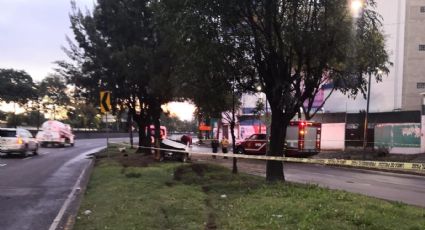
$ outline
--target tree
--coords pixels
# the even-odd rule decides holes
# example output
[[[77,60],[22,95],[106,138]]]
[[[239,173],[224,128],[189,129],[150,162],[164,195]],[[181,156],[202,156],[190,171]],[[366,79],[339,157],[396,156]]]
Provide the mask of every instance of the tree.
[[[260,85],[270,105],[272,119],[270,147],[267,156],[282,156],[287,125],[303,106],[307,117],[311,118],[316,113],[312,109],[314,97],[325,83],[333,84],[333,90],[339,90],[352,96],[365,92],[367,81],[364,74],[374,74],[379,82],[382,76],[380,73],[387,73],[389,64],[379,15],[374,10],[376,5],[374,0],[364,2],[365,8],[357,20],[352,19],[346,0],[258,0],[228,1],[224,0],[208,1],[193,0],[179,3],[175,0],[168,0],[178,5],[180,14],[176,19],[177,23],[187,23],[187,28],[201,28],[204,33],[190,33],[191,38],[198,37],[211,44],[220,43],[231,54],[231,58],[225,59],[229,64],[242,66],[246,69],[255,71],[246,71],[247,75],[239,75],[238,82],[246,85],[247,90],[254,85]],[[267,181],[284,181],[283,163],[279,161],[268,161],[266,175]],[[188,31],[181,30],[181,35]]]
[[[62,105],[68,105],[70,102],[70,98],[67,92],[67,87],[65,79],[61,76],[57,74],[51,74],[46,77],[40,82],[39,87],[39,94],[41,98],[44,98],[45,96],[49,98],[53,104]]]
[[[178,118],[178,117],[168,113],[163,113],[161,116],[161,124],[167,127],[167,131],[170,132],[182,132],[186,133],[190,132],[197,132],[197,127],[196,120],[188,121],[183,121]]]
[[[1,110],[0,111],[0,121],[2,121],[6,120],[7,116],[7,113]]]
[[[66,123],[70,124],[72,127],[81,128],[99,128],[100,120],[101,119],[97,116],[98,112],[98,111],[92,104],[88,103],[79,102],[72,105],[72,109],[69,110],[67,114],[68,118],[68,120]]]
[[[39,111],[35,110],[31,110],[23,114],[24,118],[23,117],[23,122],[24,122],[29,126],[37,127],[45,121],[47,120],[43,117],[45,116],[40,116],[40,115]]]
[[[7,69],[0,69],[0,102],[7,102],[5,103],[13,102],[22,105],[26,103],[31,100],[35,99],[37,95],[37,89],[30,75],[25,72],[21,70]]]
[[[45,112],[49,112],[53,111],[53,119],[55,119],[56,111],[61,108],[64,109],[68,109],[67,106],[70,105],[70,98],[67,91],[68,90],[67,85],[65,79],[61,76],[57,74],[51,74],[46,77],[40,82],[39,87],[39,95],[37,103],[38,103],[38,107],[43,107]]]
[[[174,55],[171,51],[172,43],[167,41],[172,37],[167,36],[167,30],[157,15],[161,15],[156,1],[141,1],[121,0],[117,1],[105,0],[99,0],[92,13],[84,14],[73,5],[73,11],[70,16],[72,27],[78,46],[69,41],[69,49],[64,50],[74,62],[70,63],[61,61],[57,62],[60,67],[60,73],[79,88],[79,93],[92,100],[98,101],[99,90],[108,90],[112,92],[112,108],[114,112],[123,106],[127,107],[130,114],[139,127],[139,143],[145,146],[150,145],[150,140],[145,131],[147,126],[154,122],[156,129],[156,136],[159,140],[159,119],[162,111],[160,105],[172,100],[177,89],[173,83],[177,82],[172,74],[173,59]]]

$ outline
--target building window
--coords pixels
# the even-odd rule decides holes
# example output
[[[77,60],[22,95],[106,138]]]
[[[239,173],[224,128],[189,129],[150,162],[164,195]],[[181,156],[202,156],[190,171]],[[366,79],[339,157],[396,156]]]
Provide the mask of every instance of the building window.
[[[425,6],[421,6],[420,8],[420,12],[423,13],[425,13]]]
[[[347,123],[346,125],[346,129],[358,129],[359,128],[359,124],[355,123]]]
[[[419,51],[425,51],[425,44],[420,44],[419,47]]]
[[[417,82],[417,89],[424,89],[425,87],[425,82]]]

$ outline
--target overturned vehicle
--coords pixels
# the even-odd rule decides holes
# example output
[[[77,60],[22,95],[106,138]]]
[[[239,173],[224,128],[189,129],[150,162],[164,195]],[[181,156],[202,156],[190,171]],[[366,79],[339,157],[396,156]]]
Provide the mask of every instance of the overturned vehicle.
[[[188,151],[188,146],[168,139],[162,139],[160,145],[161,150],[160,153],[160,161],[167,159],[179,160],[183,162],[186,162],[190,160],[190,155]]]

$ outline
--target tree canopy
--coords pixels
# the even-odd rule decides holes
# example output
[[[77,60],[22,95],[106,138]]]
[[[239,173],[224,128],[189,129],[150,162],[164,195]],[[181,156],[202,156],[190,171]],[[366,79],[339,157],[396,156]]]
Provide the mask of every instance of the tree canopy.
[[[30,75],[24,71],[20,70],[8,69],[0,69],[0,102],[3,101],[7,103],[14,102],[23,105],[29,101],[37,98],[37,88]]]
[[[72,28],[78,45],[72,44],[66,51],[74,63],[59,62],[63,73],[87,95],[96,98],[99,90],[112,90],[114,104],[127,106],[140,130],[152,121],[159,131],[160,105],[171,100],[189,98],[203,111],[213,114],[230,105],[229,100],[235,91],[254,92],[260,85],[270,105],[272,114],[270,147],[268,155],[282,156],[287,126],[292,118],[303,108],[307,118],[314,117],[313,100],[326,83],[332,87],[331,93],[338,90],[351,96],[365,93],[367,85],[366,75],[373,74],[378,82],[388,70],[389,63],[379,14],[375,10],[376,4],[374,0],[365,1],[360,16],[353,18],[346,0],[248,0],[238,1],[216,0],[163,0],[159,1],[99,0],[92,13],[83,13],[74,7],[71,17]],[[268,161],[267,166],[267,180],[284,180],[282,162]],[[144,136],[141,131],[141,143]]]
[[[44,78],[40,83],[38,89],[39,87],[39,91],[38,93],[41,100],[46,96],[49,103],[60,105],[66,105],[70,103],[70,97],[67,91],[67,85],[65,80],[62,76],[55,74],[51,74]]]
[[[181,43],[178,32],[175,28],[175,21],[171,16],[176,13],[165,6],[162,1],[100,0],[92,12],[83,13],[73,5],[73,10],[70,17],[75,40],[78,44],[73,44],[69,38],[69,48],[64,50],[73,62],[59,61],[59,72],[78,88],[78,94],[93,101],[98,101],[99,90],[107,90],[112,92],[113,111],[127,107],[135,122],[139,125],[139,136],[142,144],[150,139],[144,136],[145,127],[150,123],[154,123],[159,128],[159,122],[161,111],[161,105],[172,100],[180,100],[189,99],[201,107],[204,113],[213,114],[219,114],[220,107],[224,107],[221,98],[229,98],[227,81],[223,81],[211,68],[219,67],[206,59],[198,62],[195,55],[191,56],[187,44]]]
[[[312,110],[313,100],[324,84],[331,84],[334,89],[353,96],[366,91],[367,81],[364,74],[374,74],[380,81],[382,73],[387,73],[389,64],[379,15],[374,10],[376,5],[374,0],[365,2],[361,15],[356,19],[351,16],[347,0],[257,0],[232,1],[220,0],[214,1],[190,0],[186,1],[164,0],[178,9],[177,24],[185,24],[180,33],[192,39],[222,45],[231,58],[224,60],[233,65],[241,66],[250,71],[244,71],[245,75],[238,75],[238,82],[250,86],[260,85],[271,107],[272,117],[270,150],[267,155],[282,156],[286,127],[302,106],[308,118],[315,114]],[[267,180],[284,180],[282,162],[270,161],[267,164]],[[202,33],[186,33],[185,27],[198,28]]]

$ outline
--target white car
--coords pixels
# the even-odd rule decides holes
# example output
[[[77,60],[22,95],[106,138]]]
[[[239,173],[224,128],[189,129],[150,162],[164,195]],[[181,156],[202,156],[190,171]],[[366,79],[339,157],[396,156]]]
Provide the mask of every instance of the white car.
[[[0,155],[14,154],[18,154],[22,156],[27,156],[29,152],[37,156],[38,152],[39,145],[37,141],[28,130],[21,128],[0,128]]]

